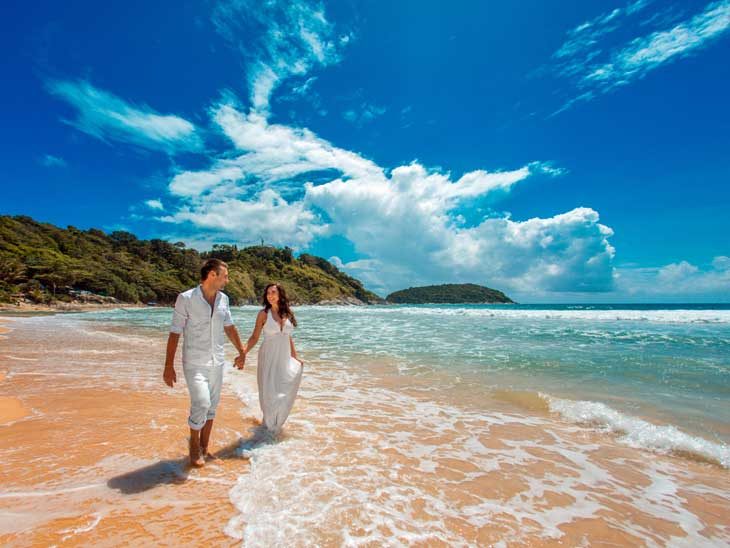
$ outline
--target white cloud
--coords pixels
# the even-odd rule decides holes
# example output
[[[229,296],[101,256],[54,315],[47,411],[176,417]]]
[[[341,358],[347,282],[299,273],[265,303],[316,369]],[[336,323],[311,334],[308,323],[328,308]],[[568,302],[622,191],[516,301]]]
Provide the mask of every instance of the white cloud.
[[[326,228],[318,220],[313,212],[307,209],[302,202],[290,204],[273,189],[265,189],[255,199],[246,201],[233,198],[224,198],[212,201],[202,201],[180,209],[172,215],[160,218],[163,221],[173,223],[191,222],[196,228],[221,234],[230,239],[241,241],[249,241],[263,239],[267,244],[280,246],[287,245],[297,248],[306,247],[315,237],[326,233]]]
[[[39,160],[41,164],[47,167],[67,167],[67,162],[63,158],[55,156],[50,154],[46,154]]]
[[[222,165],[209,171],[184,171],[175,175],[170,183],[169,188],[170,192],[175,195],[193,197],[198,196],[226,182],[233,182],[243,178],[243,173],[241,169],[236,167],[226,167]]]
[[[292,1],[274,0],[263,3],[252,0],[228,0],[217,4],[212,17],[212,21],[220,34],[243,53],[253,67],[247,74],[250,90],[250,97],[253,110],[263,114],[268,113],[271,95],[279,83],[291,76],[304,75],[316,66],[325,66],[337,62],[340,57],[339,50],[349,42],[335,36],[333,25],[327,21],[321,3],[298,0]]]
[[[655,268],[629,267],[618,268],[616,290],[619,295],[624,295],[631,300],[647,300],[669,302],[683,302],[700,300],[730,302],[730,256],[716,256],[708,267],[701,268],[686,261],[682,261]]]
[[[150,209],[157,210],[164,210],[164,207],[162,203],[159,199],[150,199],[145,201],[145,205],[147,205]]]
[[[625,47],[614,54],[611,61],[592,69],[583,79],[585,85],[597,84],[603,91],[624,85],[667,62],[681,57],[708,44],[710,40],[719,36],[730,28],[730,1],[712,3],[701,13],[689,20],[679,24],[667,31],[656,32],[644,37],[636,38]]]
[[[606,291],[612,288],[614,251],[608,241],[613,231],[599,223],[598,213],[586,207],[544,219],[515,220],[505,217],[467,220],[463,214],[475,200],[498,200],[518,183],[536,174],[558,177],[566,171],[547,162],[536,162],[508,171],[474,170],[454,178],[447,172],[429,169],[416,161],[388,170],[357,153],[336,146],[306,129],[268,122],[271,93],[283,79],[292,76],[303,77],[312,67],[337,61],[331,28],[320,8],[301,2],[292,4],[268,3],[257,13],[243,13],[248,2],[226,2],[214,18],[221,33],[234,43],[243,20],[264,25],[264,40],[239,46],[251,59],[251,108],[245,112],[229,97],[210,109],[211,118],[237,150],[214,161],[208,170],[177,173],[170,182],[169,190],[184,204],[160,220],[178,224],[193,224],[198,242],[206,239],[205,234],[217,234],[221,240],[250,241],[262,238],[267,242],[306,250],[317,238],[337,234],[350,240],[361,259],[344,264],[336,257],[332,260],[382,294],[411,285],[457,281],[489,284],[506,290],[545,291]],[[363,110],[352,118],[381,115],[381,108],[360,99]],[[272,10],[280,12],[278,18],[270,17]]]
[[[593,47],[597,44],[602,37],[618,29],[622,21],[646,8],[652,2],[645,0],[637,0],[622,8],[615,8],[579,25],[568,32],[568,39],[552,56],[557,59],[576,57],[588,51],[588,61]]]
[[[83,132],[105,141],[114,140],[131,143],[149,149],[165,151],[169,153],[198,150],[203,146],[193,124],[182,118],[172,115],[160,115],[147,106],[135,106],[108,92],[96,88],[86,81],[64,81],[57,80],[47,82],[47,88],[50,93],[65,100],[78,110],[76,120],[65,121]]]
[[[313,76],[308,78],[300,85],[296,86],[292,88],[292,92],[294,95],[298,95],[302,96],[306,95],[310,92],[313,85],[317,78]]]
[[[281,180],[311,171],[325,169],[336,169],[350,177],[382,174],[382,169],[374,163],[355,153],[336,147],[304,128],[294,128],[277,124],[269,124],[266,118],[256,112],[250,112],[247,116],[228,104],[223,104],[214,110],[214,120],[240,151],[247,152],[229,163],[238,166],[244,173],[254,175],[266,181]]]
[[[551,162],[546,162],[531,162],[528,166],[531,172],[535,174],[541,174],[553,177],[565,176],[568,172],[567,168],[557,167]]]
[[[240,113],[232,104],[220,104],[211,111],[213,118],[240,152],[239,156],[217,160],[208,171],[180,173],[172,179],[169,191],[188,200],[185,206],[162,220],[175,223],[190,222],[202,230],[214,230],[246,241],[262,237],[269,242],[303,249],[321,236],[338,233],[350,240],[364,259],[343,265],[346,271],[361,278],[374,289],[385,293],[403,286],[456,280],[496,284],[505,289],[604,291],[611,289],[613,248],[607,243],[612,231],[599,223],[597,213],[584,207],[547,219],[536,219],[520,222],[504,218],[490,218],[468,227],[459,212],[474,199],[503,195],[519,182],[535,174],[558,176],[565,171],[547,162],[535,162],[516,170],[493,172],[474,170],[453,180],[450,174],[428,169],[416,162],[387,171],[359,154],[336,147],[306,129],[271,124],[258,112]],[[287,202],[279,192],[289,187],[291,178],[329,169],[335,172],[327,182],[305,182],[297,199]],[[249,199],[239,197],[256,189]]]
[[[348,263],[344,269],[368,281],[373,288],[384,293],[407,286],[455,281],[480,283],[520,291],[609,291],[612,287],[612,259],[615,252],[607,241],[613,231],[598,222],[598,214],[593,210],[581,208],[547,219],[532,219],[520,222],[504,218],[489,218],[472,227],[457,227],[455,211],[459,200],[509,188],[529,175],[528,168],[502,173],[473,172],[452,183],[446,175],[428,172],[418,163],[394,169],[390,179],[340,180],[317,186],[308,186],[306,199],[327,213],[331,220],[331,230],[348,238],[359,252],[375,261]]]
[[[661,66],[696,52],[710,44],[730,29],[730,0],[721,0],[709,3],[703,11],[676,24],[676,12],[668,13],[664,8],[648,19],[634,22],[631,18],[648,6],[649,2],[639,0],[630,4],[625,8],[617,8],[580,25],[568,33],[568,40],[552,55],[556,62],[553,68],[558,76],[572,80],[579,93],[565,102],[553,115],[563,112],[577,103],[591,100],[618,87],[628,85]],[[626,30],[629,23],[634,23],[640,32],[645,32],[644,26],[653,26],[675,22],[673,27],[638,36],[630,41],[617,46],[607,43],[607,35],[618,29]]]

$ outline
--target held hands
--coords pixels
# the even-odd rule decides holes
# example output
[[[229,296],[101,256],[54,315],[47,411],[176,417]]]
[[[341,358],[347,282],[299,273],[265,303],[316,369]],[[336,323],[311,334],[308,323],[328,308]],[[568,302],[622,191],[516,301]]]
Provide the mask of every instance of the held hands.
[[[163,374],[163,379],[166,385],[173,388],[174,383],[177,382],[176,372],[175,371],[174,366],[170,365],[166,365]]]
[[[246,354],[245,353],[241,353],[235,358],[234,362],[234,366],[240,370],[243,370],[245,363]]]

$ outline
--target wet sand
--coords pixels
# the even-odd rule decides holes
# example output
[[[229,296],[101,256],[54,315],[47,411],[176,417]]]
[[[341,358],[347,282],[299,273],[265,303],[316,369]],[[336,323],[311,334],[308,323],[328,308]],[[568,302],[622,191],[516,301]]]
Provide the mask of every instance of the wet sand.
[[[29,412],[17,398],[0,396],[0,425],[6,425],[29,415]],[[0,374],[0,383],[2,380],[2,374]]]
[[[10,417],[14,422],[0,426],[0,452],[5,465],[0,470],[0,545],[45,546],[193,545],[206,542],[220,547],[237,543],[221,531],[234,510],[226,493],[249,463],[234,451],[255,421],[243,411],[240,401],[229,392],[224,393],[212,436],[211,449],[219,458],[202,469],[190,469],[186,459],[188,398],[183,382],[172,391],[159,382],[159,389],[141,388],[122,375],[115,380],[113,369],[108,369],[107,387],[93,388],[94,382],[75,382],[75,375],[67,375],[62,361],[44,362],[39,354],[28,350],[26,334],[11,332],[0,348],[0,389],[5,396],[0,401],[3,423]],[[150,349],[150,378],[161,374],[162,343]],[[101,358],[99,368],[107,366]],[[80,343],[70,338],[69,344]]]
[[[170,390],[160,381],[165,338],[160,332],[48,322],[34,332],[21,320],[3,324],[12,329],[0,343],[0,391],[28,412],[0,429],[0,455],[6,465],[0,471],[0,544],[5,545],[191,545],[203,542],[225,545],[360,546],[647,546],[656,545],[719,546],[730,542],[730,473],[720,466],[672,455],[659,455],[620,444],[611,436],[559,421],[534,394],[517,392],[486,393],[480,386],[454,382],[446,375],[404,376],[388,361],[365,359],[356,367],[364,374],[353,384],[341,372],[313,362],[305,365],[306,380],[280,443],[259,448],[251,439],[259,416],[255,394],[255,354],[226,385],[211,444],[220,458],[199,471],[186,466],[188,400],[179,363],[177,388]]]

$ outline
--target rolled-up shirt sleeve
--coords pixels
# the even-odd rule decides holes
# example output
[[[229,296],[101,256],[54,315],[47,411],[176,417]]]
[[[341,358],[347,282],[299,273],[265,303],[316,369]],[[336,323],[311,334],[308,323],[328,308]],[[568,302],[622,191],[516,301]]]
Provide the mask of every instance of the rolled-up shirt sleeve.
[[[189,316],[186,304],[187,299],[181,294],[179,294],[176,301],[173,313],[172,322],[170,328],[170,332],[173,333],[182,334]]]
[[[229,301],[227,299],[226,303],[225,312],[224,323],[224,327],[226,327],[234,325],[230,309]]]

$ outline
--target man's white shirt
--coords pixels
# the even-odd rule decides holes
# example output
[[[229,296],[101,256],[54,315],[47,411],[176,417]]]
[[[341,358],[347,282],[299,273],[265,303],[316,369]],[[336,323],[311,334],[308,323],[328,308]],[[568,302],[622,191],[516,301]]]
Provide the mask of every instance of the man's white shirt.
[[[183,350],[182,355],[183,367],[200,367],[221,366],[224,362],[225,327],[233,324],[229,306],[229,299],[227,295],[218,290],[213,309],[204,296],[200,285],[177,295],[170,332],[183,335]]]

